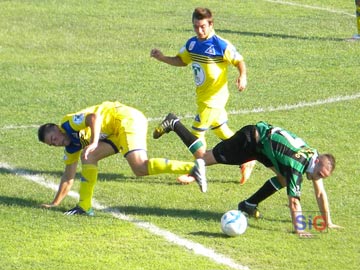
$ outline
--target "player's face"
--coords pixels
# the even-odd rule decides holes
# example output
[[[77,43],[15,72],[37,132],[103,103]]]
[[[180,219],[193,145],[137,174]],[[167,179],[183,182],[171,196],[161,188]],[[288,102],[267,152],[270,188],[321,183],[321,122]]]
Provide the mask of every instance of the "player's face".
[[[56,127],[52,129],[45,134],[44,141],[47,144],[51,146],[65,146],[69,145],[70,141],[67,135],[63,133],[62,133],[58,127]]]
[[[200,20],[194,19],[193,22],[193,27],[198,39],[203,40],[204,40],[208,37],[212,30],[213,24],[211,23],[206,19]]]
[[[308,179],[311,180],[317,180],[323,178],[325,178],[331,175],[331,166],[330,162],[317,160],[316,164],[315,165],[313,173],[308,173],[306,174]]]

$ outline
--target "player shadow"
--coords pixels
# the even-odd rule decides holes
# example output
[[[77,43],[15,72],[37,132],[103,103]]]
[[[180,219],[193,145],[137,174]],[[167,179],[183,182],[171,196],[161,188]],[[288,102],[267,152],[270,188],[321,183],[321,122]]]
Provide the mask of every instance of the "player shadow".
[[[59,170],[38,170],[23,168],[19,168],[11,169],[0,167],[0,174],[7,175],[21,175],[38,176],[42,176],[46,179],[46,176],[50,176],[50,178],[60,179],[65,171]],[[124,174],[118,173],[103,173],[99,172],[98,177],[98,181],[130,181],[134,180],[134,182],[141,180],[142,177],[131,176],[125,176]],[[80,179],[82,173],[78,172],[77,172],[75,176],[75,179]]]
[[[230,238],[232,237],[228,236],[225,234],[221,232],[217,233],[204,231],[200,231],[196,232],[192,232],[188,234],[190,235],[199,236],[203,236],[213,238]]]
[[[225,33],[241,35],[246,36],[255,36],[267,38],[284,39],[304,40],[313,41],[311,40],[324,41],[337,41],[337,42],[341,41],[345,41],[347,39],[342,38],[324,37],[317,37],[309,36],[309,37],[293,35],[282,34],[272,33],[257,32],[237,31],[225,29],[217,29],[217,32],[222,33],[220,32]]]
[[[223,213],[218,213],[207,211],[200,210],[196,209],[181,209],[175,208],[167,209],[156,207],[152,207],[130,206],[117,206],[111,207],[104,209],[104,211],[109,212],[116,210],[126,215],[150,216],[169,217],[184,218],[188,218],[208,220],[219,221]]]
[[[0,196],[0,205],[8,206],[9,207],[13,206],[25,208],[39,209],[44,210],[50,210],[50,209],[46,209],[40,206],[43,202],[31,199],[26,199],[19,197]],[[69,210],[65,208],[60,206],[61,207],[52,208],[51,207],[51,211],[62,212]]]
[[[40,204],[38,201],[29,199],[26,199],[18,197],[0,196],[0,205],[10,206],[14,206],[25,207],[34,208],[34,206],[38,206]]]

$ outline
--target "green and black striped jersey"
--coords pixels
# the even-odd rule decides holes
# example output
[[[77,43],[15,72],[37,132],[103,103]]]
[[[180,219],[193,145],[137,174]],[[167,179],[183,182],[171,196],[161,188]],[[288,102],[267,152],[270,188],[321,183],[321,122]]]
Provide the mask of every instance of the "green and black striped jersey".
[[[286,178],[287,184],[287,195],[295,197],[300,197],[301,191],[302,176],[306,171],[309,165],[318,155],[317,150],[308,146],[303,140],[292,133],[279,127],[275,127],[265,122],[258,122],[256,126],[259,133],[259,141],[262,147],[258,149],[265,156],[270,159],[276,170],[279,173]]]

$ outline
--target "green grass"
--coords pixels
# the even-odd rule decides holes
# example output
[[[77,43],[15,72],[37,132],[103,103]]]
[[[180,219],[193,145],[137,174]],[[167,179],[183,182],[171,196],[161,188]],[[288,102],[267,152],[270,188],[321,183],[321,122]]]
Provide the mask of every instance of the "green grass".
[[[259,206],[265,218],[258,220],[249,219],[249,228],[242,237],[228,238],[221,233],[219,222],[221,215],[258,189],[272,174],[260,165],[256,166],[249,184],[239,187],[239,168],[219,165],[208,168],[209,192],[201,195],[196,185],[182,186],[177,184],[171,174],[142,178],[134,177],[122,156],[114,156],[101,162],[99,179],[94,196],[98,202],[140,220],[148,222],[220,253],[251,269],[357,269],[359,262],[359,214],[357,177],[359,173],[358,115],[360,100],[356,99],[283,111],[269,111],[277,107],[358,94],[359,43],[344,41],[355,32],[355,17],[346,14],[355,14],[354,2],[297,0],[293,2],[304,6],[286,5],[265,1],[239,1],[231,0],[219,5],[219,1],[207,1],[206,5],[214,11],[216,32],[233,42],[244,56],[248,69],[248,90],[240,94],[235,89],[235,68],[229,74],[231,97],[227,107],[228,111],[250,111],[255,108],[265,108],[264,112],[229,114],[229,126],[235,130],[246,124],[264,120],[290,129],[320,151],[333,153],[337,159],[337,167],[333,176],[325,180],[333,221],[346,229],[330,231],[310,240],[302,240],[290,233],[291,227],[285,191],[280,191]],[[57,122],[65,114],[105,100],[117,100],[140,109],[151,119],[159,119],[171,110],[181,116],[195,113],[193,77],[189,68],[176,68],[160,63],[149,57],[150,49],[156,47],[173,56],[193,33],[190,20],[193,7],[204,5],[202,1],[67,1],[0,1],[0,107],[0,161],[31,175],[38,175],[58,184],[63,168],[62,149],[47,147],[37,142],[36,126],[45,122]],[[67,197],[59,208],[49,211],[41,209],[38,205],[52,201],[54,191],[41,186],[1,166],[0,171],[0,269],[232,269],[171,243],[129,222],[118,219],[106,211],[96,211],[96,218],[64,217],[61,212],[75,205],[76,199]],[[192,158],[175,134],[169,134],[158,141],[152,140],[149,132],[148,143],[149,156],[188,160]],[[302,203],[303,210],[317,210],[310,181],[304,181]],[[208,134],[208,144],[211,148],[218,142],[213,134]],[[158,121],[149,121],[149,130],[154,128]],[[192,119],[185,118],[184,123],[189,126]],[[323,9],[312,9],[306,6],[315,6]],[[78,182],[72,190],[77,191]]]

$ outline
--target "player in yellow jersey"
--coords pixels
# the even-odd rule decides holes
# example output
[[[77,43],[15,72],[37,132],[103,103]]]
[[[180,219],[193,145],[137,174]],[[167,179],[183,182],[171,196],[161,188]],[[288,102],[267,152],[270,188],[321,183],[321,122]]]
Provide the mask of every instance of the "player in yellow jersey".
[[[170,160],[163,158],[148,158],[146,140],[148,123],[144,115],[136,109],[117,102],[104,102],[104,103],[90,107],[78,112],[66,115],[62,120],[60,125],[49,123],[39,126],[38,133],[39,141],[51,146],[66,147],[64,156],[65,168],[56,196],[50,204],[43,204],[43,207],[48,208],[58,206],[68,193],[73,185],[79,159],[81,160],[82,166],[80,188],[80,200],[76,207],[66,212],[67,215],[81,214],[94,215],[91,202],[98,173],[98,161],[111,155],[121,152],[125,158],[136,176],[143,176],[164,173],[183,174],[188,173],[196,178],[202,192],[206,192],[207,186],[205,174],[205,166],[203,160],[198,159],[193,162],[186,162]]]
[[[166,56],[158,49],[152,49],[150,55],[156,59],[169,65],[182,67],[191,64],[194,75],[196,87],[196,102],[198,107],[197,112],[192,125],[192,132],[196,137],[200,138],[205,146],[205,132],[209,130],[213,130],[217,137],[224,141],[235,133],[227,126],[228,116],[225,107],[229,97],[228,82],[227,78],[229,65],[236,67],[239,73],[236,83],[237,87],[240,92],[244,91],[247,85],[247,81],[246,66],[243,57],[230,42],[215,34],[213,18],[211,11],[206,8],[196,8],[192,15],[192,20],[193,26],[196,36],[189,39],[176,56],[172,57]],[[242,172],[242,177],[239,183],[244,184],[250,175],[255,162],[249,162],[241,166]],[[192,181],[183,176],[178,179],[181,182]],[[155,131],[154,138],[159,137]]]
[[[357,31],[357,34],[353,35],[352,39],[358,41],[360,41],[360,0],[355,0],[356,12]]]

